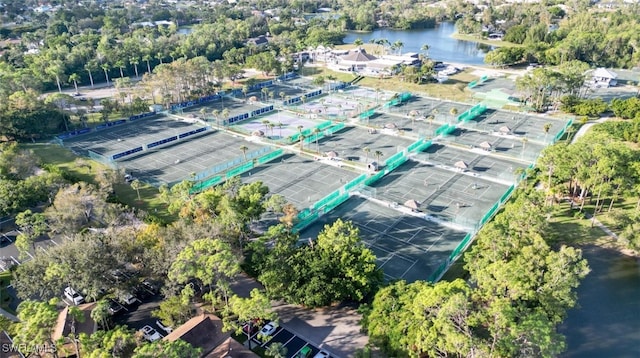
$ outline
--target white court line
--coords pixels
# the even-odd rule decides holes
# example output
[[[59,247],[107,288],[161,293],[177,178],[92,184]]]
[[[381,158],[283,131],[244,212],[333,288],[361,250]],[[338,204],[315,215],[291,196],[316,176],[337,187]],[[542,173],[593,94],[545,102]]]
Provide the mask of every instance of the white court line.
[[[399,278],[404,278],[404,277],[408,272],[411,268],[413,268],[418,261],[419,260],[415,260],[407,270],[405,270],[405,271],[402,275],[401,274]]]
[[[9,257],[17,264],[21,264],[17,259],[12,256]]]

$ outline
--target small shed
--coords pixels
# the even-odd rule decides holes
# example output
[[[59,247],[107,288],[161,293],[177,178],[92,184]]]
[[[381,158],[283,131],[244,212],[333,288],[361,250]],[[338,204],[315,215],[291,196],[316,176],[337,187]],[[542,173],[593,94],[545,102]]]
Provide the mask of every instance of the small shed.
[[[339,156],[337,152],[333,151],[329,151],[325,153],[326,156],[330,158],[335,158]]]
[[[389,129],[396,129],[399,127],[394,123],[388,123],[384,125],[384,128]]]
[[[367,169],[373,171],[378,171],[379,167],[377,162],[373,161],[372,162],[367,164]]]
[[[479,144],[479,147],[484,150],[489,151],[492,149],[492,145],[488,142],[486,141]]]
[[[457,161],[454,165],[455,167],[459,169],[464,170],[468,169],[468,164],[463,161]]]
[[[507,126],[501,126],[498,131],[502,134],[507,134],[511,133],[511,129]]]
[[[264,137],[265,135],[266,134],[262,131],[260,130],[255,130],[256,131],[252,132],[252,135],[258,137]]]
[[[418,210],[419,208],[419,204],[416,200],[410,199],[411,200],[407,200],[404,204],[404,206],[413,210]]]

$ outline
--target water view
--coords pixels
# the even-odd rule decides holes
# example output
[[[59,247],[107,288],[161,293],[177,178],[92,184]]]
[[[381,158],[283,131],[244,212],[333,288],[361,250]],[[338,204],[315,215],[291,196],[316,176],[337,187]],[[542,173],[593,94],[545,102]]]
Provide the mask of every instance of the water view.
[[[349,32],[344,39],[344,43],[352,43],[359,38],[366,44],[373,39],[386,39],[391,43],[397,41],[401,41],[404,45],[401,52],[416,52],[420,53],[422,46],[426,44],[430,46],[428,53],[433,60],[472,65],[483,65],[486,51],[482,49],[486,47],[476,42],[456,39],[451,37],[455,30],[455,24],[448,22],[437,25],[437,27],[432,29],[412,30],[403,30],[379,29],[372,32],[361,33]]]

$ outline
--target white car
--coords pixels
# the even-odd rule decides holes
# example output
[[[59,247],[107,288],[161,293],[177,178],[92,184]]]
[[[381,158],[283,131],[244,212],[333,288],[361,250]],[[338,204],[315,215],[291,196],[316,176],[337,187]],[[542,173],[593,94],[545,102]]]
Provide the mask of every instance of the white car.
[[[323,350],[319,351],[313,358],[330,358],[330,354],[327,352]]]
[[[171,333],[173,330],[173,328],[165,325],[159,320],[157,320],[156,323],[156,325],[166,332],[169,333]]]
[[[85,301],[84,297],[72,288],[67,286],[64,290],[64,294],[66,298],[70,300],[74,305],[78,305],[84,303]]]
[[[261,329],[260,334],[264,336],[270,336],[275,332],[278,327],[278,323],[273,321],[268,323]]]
[[[142,328],[142,332],[145,339],[150,342],[154,342],[159,340],[163,338],[163,336],[155,330],[155,329],[148,325],[147,325]]]

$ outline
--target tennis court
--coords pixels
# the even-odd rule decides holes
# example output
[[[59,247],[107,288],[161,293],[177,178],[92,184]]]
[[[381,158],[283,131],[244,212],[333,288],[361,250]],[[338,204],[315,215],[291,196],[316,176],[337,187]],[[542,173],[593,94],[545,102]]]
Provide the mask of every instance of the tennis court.
[[[520,137],[501,133],[497,127],[495,131],[485,132],[477,130],[462,128],[458,128],[452,134],[440,139],[444,142],[453,142],[464,146],[471,149],[482,151],[481,145],[486,142],[491,146],[490,151],[494,154],[530,163],[536,160],[539,155],[546,145],[540,142],[529,141],[527,137]]]
[[[391,108],[390,112],[395,113],[401,113],[407,115],[411,112],[415,112],[419,116],[427,117],[430,115],[434,115],[439,122],[450,122],[455,121],[456,115],[451,114],[451,110],[455,107],[457,114],[460,114],[472,107],[467,104],[440,100],[438,99],[415,96],[399,105]]]
[[[202,128],[202,125],[185,121],[181,121],[164,116],[158,116],[146,118],[131,122],[130,121],[120,125],[106,128],[102,130],[92,132],[84,135],[71,138],[64,141],[65,146],[78,153],[85,154],[89,150],[108,157],[115,154],[169,137],[178,135],[195,129]],[[203,135],[210,133],[211,129],[203,132]]]
[[[297,105],[295,109],[301,112],[309,114],[317,114],[328,119],[335,119],[339,118],[342,119],[356,116],[366,108],[360,103],[334,94],[321,97],[312,101],[307,101],[306,103]]]
[[[310,91],[308,88],[301,87],[293,85],[288,85],[284,83],[278,82],[274,82],[273,86],[265,87],[268,91],[266,94],[262,91],[264,88],[260,90],[252,91],[247,93],[247,98],[255,97],[261,100],[265,103],[269,103],[271,104],[276,103],[280,103],[284,100],[288,98],[297,97],[302,95]]]
[[[475,120],[470,121],[468,126],[477,128],[481,130],[495,132],[500,132],[520,137],[525,137],[530,141],[535,141],[543,143],[548,143],[563,129],[568,120],[557,119],[552,117],[544,117],[497,110],[488,110],[484,115]],[[550,124],[549,133],[545,133],[545,125]]]
[[[326,224],[331,224],[338,218],[351,221],[359,228],[361,240],[376,254],[378,266],[382,268],[387,280],[403,279],[409,282],[429,279],[430,275],[448,258],[449,254],[465,236],[466,232],[458,231],[425,219],[405,214],[399,211],[353,195],[350,199],[320,219],[300,233],[300,239],[305,242],[316,237]]]
[[[395,92],[385,91],[377,89],[373,89],[365,87],[355,86],[351,86],[338,93],[350,99],[356,101],[373,101],[377,104],[382,104],[387,101],[388,101],[396,94]]]
[[[416,140],[383,134],[378,131],[375,133],[371,133],[364,129],[357,127],[346,127],[345,129],[334,135],[322,138],[319,142],[319,146],[320,152],[327,152],[331,151],[336,152],[339,157],[343,159],[355,161],[365,161],[368,155],[368,161],[377,160],[383,163],[385,159],[406,148]],[[375,152],[381,152],[380,158],[377,158]],[[363,149],[367,148],[370,150],[368,154]]]
[[[183,180],[191,178],[193,173],[199,173],[220,164],[233,160],[240,164],[244,162],[245,155],[250,157],[251,153],[260,150],[266,146],[247,141],[240,137],[227,134],[223,132],[215,131],[213,133],[157,150],[148,151],[138,156],[127,157],[118,162],[119,166],[125,167],[128,172],[146,182],[154,184],[170,183],[174,184]],[[245,152],[240,148],[247,147]]]
[[[258,118],[245,120],[236,125],[231,126],[231,129],[239,131],[246,134],[251,134],[261,130],[269,139],[280,140],[299,132],[298,126],[304,129],[313,128],[324,121],[316,115],[304,115],[284,110],[277,110]],[[269,126],[270,122],[274,126]]]
[[[362,120],[372,126],[379,128],[395,128],[404,132],[414,140],[415,140],[419,137],[431,137],[435,135],[435,130],[443,124],[447,122],[445,116],[437,116],[436,118],[432,119],[421,116],[409,116],[405,113],[393,112],[395,113],[382,113],[378,112],[367,120]]]
[[[328,194],[339,188],[356,177],[359,173],[316,162],[311,159],[293,154],[287,154],[282,157],[256,168],[242,176],[244,182],[250,182],[261,181],[269,187],[271,193],[282,195],[300,210],[309,207]]]
[[[410,200],[415,201],[415,206],[420,210],[446,222],[454,223],[463,228],[472,229],[476,224],[506,191],[510,185],[502,183],[451,167],[421,163],[414,160],[410,160],[371,186],[371,195],[381,200],[402,205]]]
[[[513,160],[507,157],[494,155],[489,151],[481,148],[471,149],[463,149],[436,143],[423,152],[415,155],[412,159],[426,163],[430,163],[455,170],[461,170],[456,164],[460,166],[462,161],[467,167],[465,173],[471,173],[477,177],[507,185],[515,184],[517,168],[523,169],[528,167],[527,162]]]

